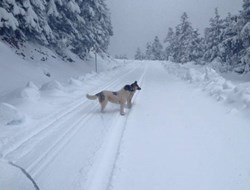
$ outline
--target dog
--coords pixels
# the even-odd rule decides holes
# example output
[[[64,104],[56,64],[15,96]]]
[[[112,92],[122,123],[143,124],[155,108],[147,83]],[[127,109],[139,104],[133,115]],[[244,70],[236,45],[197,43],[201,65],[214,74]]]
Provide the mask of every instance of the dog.
[[[91,95],[87,94],[86,97],[91,100],[94,100],[98,98],[99,102],[101,106],[101,112],[104,112],[104,110],[108,102],[114,103],[116,104],[120,104],[120,114],[125,116],[124,107],[127,101],[128,108],[130,108],[132,107],[132,103],[131,101],[136,91],[137,90],[141,90],[140,86],[136,83],[138,82],[136,81],[130,85],[128,84],[124,86],[121,90],[117,91],[107,91],[105,90],[98,93],[94,95]]]

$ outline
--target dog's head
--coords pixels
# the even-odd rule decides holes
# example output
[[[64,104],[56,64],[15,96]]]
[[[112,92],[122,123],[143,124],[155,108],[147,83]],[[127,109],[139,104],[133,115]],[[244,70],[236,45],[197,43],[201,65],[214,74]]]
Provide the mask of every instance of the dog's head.
[[[140,86],[136,83],[138,82],[136,81],[130,85],[132,90],[132,91],[141,90]]]

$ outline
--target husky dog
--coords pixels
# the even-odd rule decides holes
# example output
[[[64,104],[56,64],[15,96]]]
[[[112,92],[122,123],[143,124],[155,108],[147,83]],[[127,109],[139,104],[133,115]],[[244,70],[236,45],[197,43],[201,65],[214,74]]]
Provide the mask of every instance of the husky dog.
[[[141,89],[137,83],[137,81],[136,81],[130,85],[125,85],[121,90],[117,91],[102,91],[94,95],[91,95],[87,94],[86,97],[91,100],[94,100],[98,98],[99,102],[101,106],[101,112],[103,112],[108,102],[108,101],[113,103],[120,104],[120,114],[122,115],[126,114],[124,112],[124,106],[127,101],[128,108],[131,108],[132,106],[132,105],[131,101],[133,97],[136,90],[141,90]]]

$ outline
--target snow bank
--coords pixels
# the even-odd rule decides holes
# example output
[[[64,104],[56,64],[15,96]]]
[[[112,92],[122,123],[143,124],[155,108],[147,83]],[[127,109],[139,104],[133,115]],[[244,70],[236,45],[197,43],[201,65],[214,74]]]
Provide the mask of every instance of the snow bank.
[[[78,87],[82,85],[83,84],[80,80],[72,78],[70,78],[68,82],[68,84],[73,86]]]
[[[5,103],[1,103],[0,106],[0,126],[3,125],[13,125],[23,123],[25,120],[25,115],[18,111],[17,108],[9,104]]]
[[[70,51],[68,54],[75,62],[71,62],[63,61],[59,56],[52,51],[44,47],[33,44],[24,44],[18,49],[12,48],[7,44],[0,40],[0,55],[1,59],[0,64],[0,80],[2,81],[0,87],[0,126],[3,131],[12,129],[7,125],[20,124],[24,127],[29,126],[27,121],[34,120],[45,117],[49,113],[58,109],[62,108],[61,102],[69,103],[76,97],[83,92],[87,85],[85,81],[95,78],[99,76],[95,71],[95,63],[94,55],[87,58],[89,59],[84,61]],[[98,73],[104,72],[104,74],[108,71],[118,66],[117,62],[108,57],[103,57],[97,56]]]
[[[51,81],[42,85],[41,90],[44,91],[56,90],[63,91],[63,87],[61,83],[55,80]]]
[[[30,82],[27,83],[26,87],[22,90],[20,94],[21,96],[21,98],[32,100],[38,100],[40,98],[40,94],[39,89],[34,83],[30,81]]]
[[[27,83],[25,87],[23,87],[16,89],[13,91],[1,97],[0,102],[6,102],[14,105],[21,104],[27,102],[34,102],[40,99],[40,92],[38,87],[31,81]]]
[[[166,70],[170,73],[175,75],[182,79],[198,86],[219,101],[223,101],[227,103],[232,104],[239,110],[250,108],[250,86],[243,84],[234,84],[230,81],[224,78],[213,69],[209,67],[205,66],[199,66],[189,63],[184,65],[167,62],[165,65]]]
[[[51,81],[46,83],[41,86],[40,90],[43,96],[49,95],[50,96],[62,96],[66,95],[66,90],[64,86],[58,81],[57,80],[53,80]]]

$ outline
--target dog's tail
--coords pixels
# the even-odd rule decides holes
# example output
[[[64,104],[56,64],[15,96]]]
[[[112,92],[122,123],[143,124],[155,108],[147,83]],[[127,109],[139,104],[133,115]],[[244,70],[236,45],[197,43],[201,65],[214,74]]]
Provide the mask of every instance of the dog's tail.
[[[98,96],[96,95],[92,95],[86,94],[86,97],[91,100],[94,100],[98,98]]]

